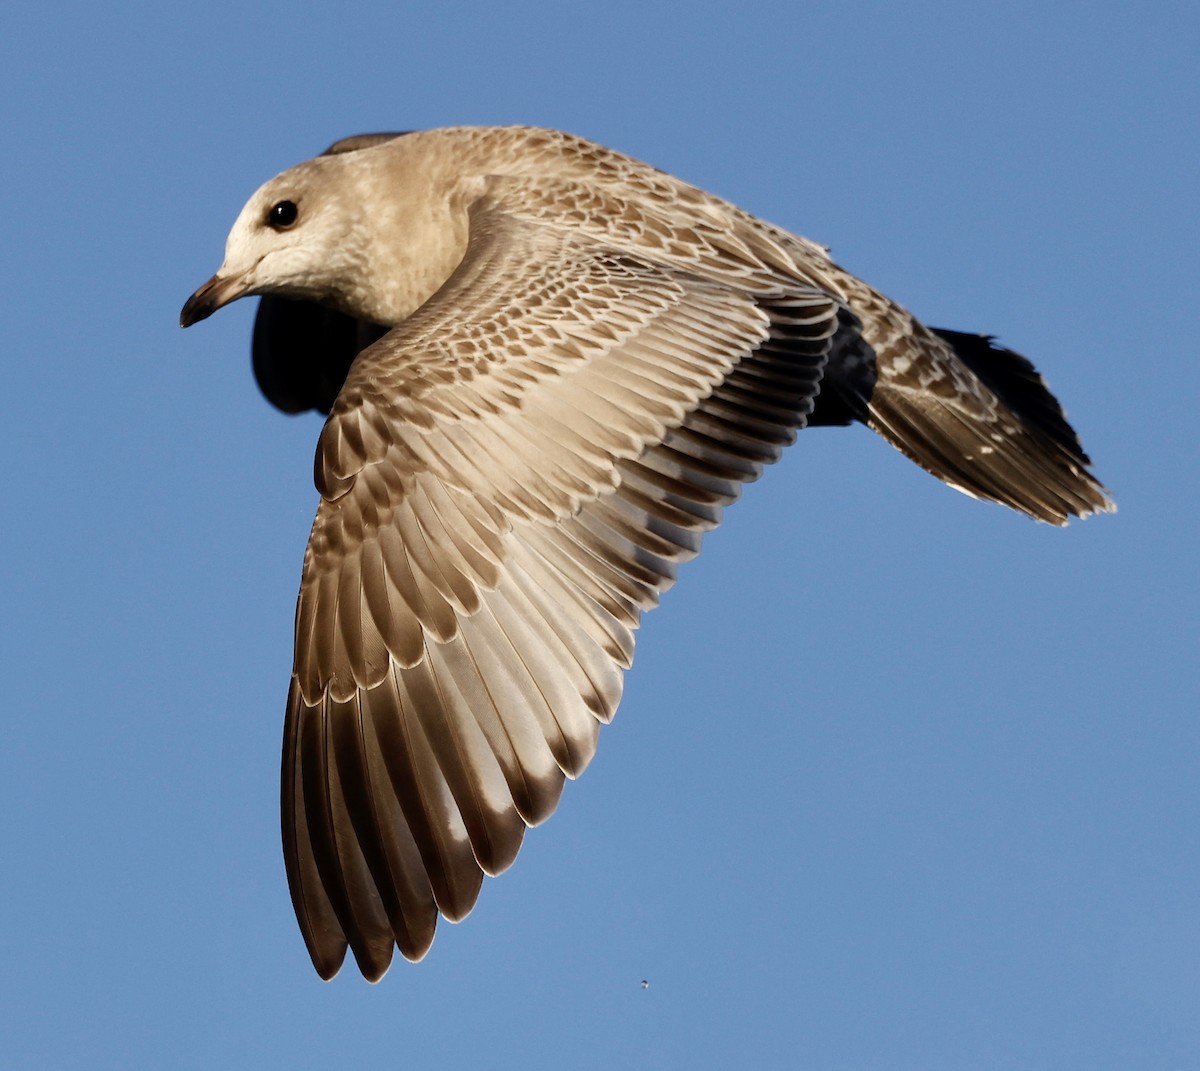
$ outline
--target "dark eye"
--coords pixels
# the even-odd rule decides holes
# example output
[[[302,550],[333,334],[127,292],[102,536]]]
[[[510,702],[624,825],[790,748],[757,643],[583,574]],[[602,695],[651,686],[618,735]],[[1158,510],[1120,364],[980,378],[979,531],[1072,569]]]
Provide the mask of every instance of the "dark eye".
[[[295,203],[289,200],[284,200],[272,205],[267,214],[267,224],[275,230],[284,230],[290,228],[298,219],[298,209]]]

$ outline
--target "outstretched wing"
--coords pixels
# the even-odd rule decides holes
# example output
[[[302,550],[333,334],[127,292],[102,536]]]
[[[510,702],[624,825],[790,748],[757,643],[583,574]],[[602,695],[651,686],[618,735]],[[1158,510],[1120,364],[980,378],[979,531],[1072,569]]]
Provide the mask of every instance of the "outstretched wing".
[[[915,462],[945,482],[972,496],[1001,503],[1044,522],[1063,525],[1072,517],[1115,509],[1100,482],[1089,471],[1090,462],[1056,398],[1029,360],[978,335],[926,327],[904,309],[855,278],[843,272],[836,277],[856,321],[844,327],[834,345],[814,423],[836,423],[860,419]]]
[[[740,489],[778,455],[810,412],[837,322],[838,302],[800,281],[753,293],[615,250],[562,228],[476,208],[465,261],[432,300],[356,359],[320,439],[316,467],[320,503],[304,565],[283,756],[283,836],[292,899],[315,966],[324,978],[337,973],[348,943],[367,978],[378,979],[389,965],[394,943],[411,960],[422,956],[432,941],[437,913],[459,920],[471,909],[483,878],[511,864],[526,829],[554,811],[565,776],[578,776],[593,755],[600,724],[612,718],[633,651],[633,630]]]

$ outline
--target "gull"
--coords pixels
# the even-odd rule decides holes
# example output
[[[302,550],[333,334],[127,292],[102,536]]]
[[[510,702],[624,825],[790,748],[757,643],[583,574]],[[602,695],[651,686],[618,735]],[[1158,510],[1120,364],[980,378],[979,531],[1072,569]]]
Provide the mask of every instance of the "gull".
[[[308,951],[321,978],[333,978],[350,949],[367,980],[382,978],[396,949],[415,962],[429,950],[439,914],[457,922],[473,908],[483,880],[513,863],[525,831],[554,812],[565,780],[582,774],[617,707],[642,612],[652,609],[732,501],[806,427],[862,422],[946,484],[1052,524],[1114,508],[1058,403],[1031,362],[984,336],[931,328],[832,261],[827,250],[657,169],[573,135],[531,127],[463,127],[351,137],[262,185],[234,221],[221,267],[182,307],[185,328],[239,297],[261,295],[253,341],[254,372],[267,398],[284,411],[327,413],[315,455],[319,504],[303,564],[282,759],[282,834],[289,889]]]

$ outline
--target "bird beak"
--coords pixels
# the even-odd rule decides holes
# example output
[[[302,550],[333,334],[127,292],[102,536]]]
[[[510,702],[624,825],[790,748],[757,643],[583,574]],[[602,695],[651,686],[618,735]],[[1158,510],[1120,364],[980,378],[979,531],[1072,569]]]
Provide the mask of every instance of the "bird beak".
[[[206,318],[223,306],[244,295],[248,288],[242,279],[236,276],[223,277],[218,273],[201,286],[187,301],[181,310],[180,319],[180,326],[186,328]]]

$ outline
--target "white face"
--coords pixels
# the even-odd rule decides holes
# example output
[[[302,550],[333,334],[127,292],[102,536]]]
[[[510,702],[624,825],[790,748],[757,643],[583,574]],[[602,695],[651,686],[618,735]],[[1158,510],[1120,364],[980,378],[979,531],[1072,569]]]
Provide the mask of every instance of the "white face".
[[[348,283],[346,275],[354,263],[348,252],[355,244],[351,239],[353,198],[341,196],[343,173],[336,158],[320,158],[295,167],[264,184],[248,201],[235,222],[227,240],[224,261],[215,276],[196,292],[185,307],[180,322],[191,324],[241,296],[268,293],[335,302]]]
[[[311,301],[375,324],[392,325],[404,320],[443,285],[466,255],[469,233],[469,205],[483,190],[483,183],[426,159],[419,142],[401,138],[344,153],[318,157],[286,171],[261,187],[243,208],[228,236],[223,266],[184,306],[180,322],[187,327],[237,298],[254,294],[269,294]]]
[[[217,275],[227,277],[237,276],[257,287],[295,286],[302,289],[320,276],[330,222],[325,211],[327,199],[316,195],[311,185],[298,180],[304,177],[288,172],[267,183],[254,194],[238,216],[227,239],[224,262]]]

